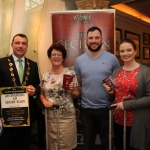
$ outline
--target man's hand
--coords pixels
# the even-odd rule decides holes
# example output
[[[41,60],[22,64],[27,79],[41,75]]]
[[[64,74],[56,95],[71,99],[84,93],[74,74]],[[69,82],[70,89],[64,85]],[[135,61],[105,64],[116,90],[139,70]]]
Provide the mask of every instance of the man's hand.
[[[33,96],[34,95],[36,91],[34,87],[32,85],[28,85],[30,86],[26,86],[28,87],[26,88],[30,96]]]
[[[2,118],[0,118],[1,123],[0,124],[1,125],[2,125],[3,128],[4,124],[4,119]]]

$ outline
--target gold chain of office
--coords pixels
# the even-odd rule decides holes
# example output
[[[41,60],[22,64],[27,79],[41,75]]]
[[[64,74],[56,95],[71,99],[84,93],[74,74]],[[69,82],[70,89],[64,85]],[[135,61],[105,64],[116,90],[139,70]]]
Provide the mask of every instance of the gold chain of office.
[[[17,86],[16,81],[16,79],[14,75],[13,68],[13,64],[9,58],[8,61],[10,68],[9,68],[11,75],[13,83],[14,81],[14,86]],[[27,58],[27,67],[28,65],[27,69],[25,79],[22,84],[22,86],[25,86],[26,84],[27,79],[28,81],[28,77],[30,73],[29,71],[30,69],[30,64]]]

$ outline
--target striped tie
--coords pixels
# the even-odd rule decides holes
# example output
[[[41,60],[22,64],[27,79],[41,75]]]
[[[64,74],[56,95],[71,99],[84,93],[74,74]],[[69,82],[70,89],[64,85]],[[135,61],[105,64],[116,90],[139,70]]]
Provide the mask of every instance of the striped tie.
[[[19,71],[18,69],[20,82],[22,85],[23,77],[23,69],[22,60],[20,59],[18,59],[19,65]]]

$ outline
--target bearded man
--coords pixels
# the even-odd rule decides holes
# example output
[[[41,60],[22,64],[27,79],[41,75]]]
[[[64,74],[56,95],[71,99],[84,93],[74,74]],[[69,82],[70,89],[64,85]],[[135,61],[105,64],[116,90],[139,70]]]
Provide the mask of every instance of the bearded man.
[[[100,136],[102,148],[102,150],[108,150],[109,148],[109,112],[108,108],[111,103],[108,98],[105,89],[104,89],[102,80],[108,76],[111,75],[114,70],[119,67],[119,63],[115,55],[112,54],[102,49],[103,40],[102,36],[102,32],[98,27],[94,26],[90,28],[89,28],[87,32],[87,37],[86,41],[88,49],[88,51],[84,54],[80,56],[76,59],[74,67],[78,80],[79,86],[80,84],[81,96],[81,122],[83,129],[84,139],[85,149],[88,150],[95,150],[95,144],[96,134],[98,133]]]

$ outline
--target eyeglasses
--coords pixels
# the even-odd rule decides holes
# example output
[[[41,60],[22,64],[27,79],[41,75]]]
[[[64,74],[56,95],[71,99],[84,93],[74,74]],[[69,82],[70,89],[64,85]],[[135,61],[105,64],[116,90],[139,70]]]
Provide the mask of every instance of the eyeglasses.
[[[53,57],[57,57],[55,56],[59,57],[62,57],[62,54],[60,54],[52,53],[51,56]]]

